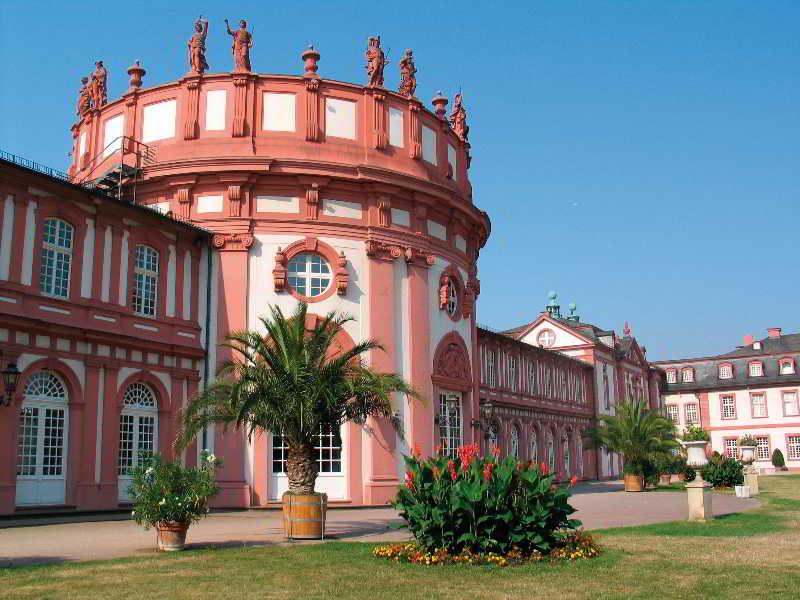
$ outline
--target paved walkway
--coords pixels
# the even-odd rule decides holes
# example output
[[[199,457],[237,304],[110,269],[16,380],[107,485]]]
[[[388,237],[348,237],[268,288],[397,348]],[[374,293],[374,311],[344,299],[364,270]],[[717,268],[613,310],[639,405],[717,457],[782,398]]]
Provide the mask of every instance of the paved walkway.
[[[100,515],[91,519],[74,517],[31,518],[0,521],[0,566],[114,558],[155,552],[155,530],[145,531],[124,515]],[[576,485],[571,502],[578,512],[573,516],[582,520],[587,530],[679,520],[687,518],[687,502],[684,492],[657,492],[633,494],[623,492],[621,484],[595,482]],[[188,537],[189,546],[249,546],[287,543],[283,537],[281,515],[277,510],[219,511],[191,527]],[[364,541],[391,541],[408,539],[406,531],[389,528],[392,524],[401,522],[395,510],[379,508],[360,509],[333,509],[328,511],[327,536],[338,539]],[[713,503],[715,516],[751,509],[761,504],[757,499],[739,499],[732,495],[715,493]]]

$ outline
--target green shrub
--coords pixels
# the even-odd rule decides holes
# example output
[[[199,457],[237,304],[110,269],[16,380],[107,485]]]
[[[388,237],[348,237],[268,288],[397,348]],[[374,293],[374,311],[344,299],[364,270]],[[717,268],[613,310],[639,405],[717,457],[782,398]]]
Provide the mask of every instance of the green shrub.
[[[681,437],[684,442],[697,441],[703,441],[710,442],[710,437],[709,433],[699,426],[689,425],[691,426],[687,426]]]
[[[780,449],[777,448],[773,450],[771,461],[773,466],[781,469],[785,467],[785,462],[783,454]]]
[[[194,468],[188,468],[176,463],[164,462],[159,455],[154,455],[134,469],[129,492],[134,506],[133,515],[136,522],[146,528],[168,522],[181,522],[192,523],[208,513],[207,501],[220,490],[215,482],[215,469],[220,463],[213,455],[203,452],[201,460],[201,466]]]
[[[466,551],[481,554],[495,553],[505,555],[514,550],[527,556],[536,553],[548,554],[581,524],[568,516],[576,510],[567,502],[570,494],[566,487],[555,485],[554,475],[548,475],[546,465],[537,466],[529,462],[521,463],[510,457],[500,460],[495,456],[481,457],[476,444],[458,448],[458,459],[440,455],[424,459],[418,456],[405,456],[406,469],[405,480],[393,504],[415,538],[418,547],[427,552],[445,551],[454,556]]]
[[[687,482],[693,482],[696,478],[696,470],[692,467],[686,464],[683,471],[684,479]]]
[[[680,453],[674,455],[670,467],[670,474],[678,474],[685,473],[687,466],[687,462],[686,456]]]
[[[701,473],[704,480],[716,487],[732,487],[743,484],[744,480],[743,469],[743,464],[739,461],[733,458],[717,455],[710,458],[707,465],[701,469]]]
[[[738,446],[742,446],[757,447],[758,443],[756,438],[749,434],[747,434],[738,439]]]

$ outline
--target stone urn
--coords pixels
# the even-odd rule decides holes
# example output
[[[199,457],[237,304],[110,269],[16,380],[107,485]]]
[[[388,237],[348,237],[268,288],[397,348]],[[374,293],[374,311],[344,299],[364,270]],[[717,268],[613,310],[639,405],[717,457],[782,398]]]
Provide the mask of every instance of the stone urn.
[[[687,464],[696,469],[700,469],[708,464],[708,460],[705,451],[708,442],[701,440],[697,441],[687,441],[681,442],[687,451]]]
[[[741,461],[745,464],[750,464],[755,461],[755,456],[756,446],[740,446],[739,448],[741,455]]]

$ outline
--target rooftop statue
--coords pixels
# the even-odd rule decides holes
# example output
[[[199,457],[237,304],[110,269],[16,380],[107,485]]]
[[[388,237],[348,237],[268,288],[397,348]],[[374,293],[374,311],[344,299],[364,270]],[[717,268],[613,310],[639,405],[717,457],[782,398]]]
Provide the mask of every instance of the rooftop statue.
[[[241,19],[239,23],[240,28],[233,32],[230,27],[227,19],[225,19],[227,33],[232,36],[232,51],[234,58],[235,71],[251,71],[250,55],[249,55],[252,44],[252,34],[247,29],[247,22]]]
[[[89,78],[84,76],[81,80],[81,86],[79,92],[79,96],[76,111],[79,116],[85,115],[91,108],[91,95],[90,93]]]
[[[195,32],[188,42],[188,50],[191,73],[201,75],[210,68],[206,60],[205,53],[205,44],[208,32],[208,20],[203,18],[202,14],[194,24]]]
[[[453,130],[460,139],[464,142],[468,142],[468,137],[469,127],[466,122],[466,111],[463,106],[462,102],[463,98],[461,93],[457,93],[455,97],[452,112],[449,119]]]
[[[415,75],[417,71],[413,57],[413,53],[411,49],[406,49],[404,55],[399,62],[400,76],[400,82],[398,90],[399,93],[409,97],[413,97],[415,93],[417,83]]]
[[[107,70],[104,66],[102,61],[97,61],[95,70],[91,75],[91,83],[90,87],[91,98],[94,108],[98,109],[107,103]]]
[[[380,45],[380,36],[368,37],[368,47],[365,56],[367,63],[365,67],[368,75],[368,87],[383,87],[384,81],[384,68],[387,62],[383,51]]]

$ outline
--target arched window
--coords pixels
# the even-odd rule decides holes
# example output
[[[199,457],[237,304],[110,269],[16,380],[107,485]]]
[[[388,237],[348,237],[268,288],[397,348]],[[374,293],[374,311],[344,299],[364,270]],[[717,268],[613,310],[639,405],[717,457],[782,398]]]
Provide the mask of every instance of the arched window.
[[[563,442],[563,449],[564,471],[565,477],[569,478],[572,474],[572,461],[570,441],[569,436],[565,434]]]
[[[582,436],[578,435],[576,442],[576,473],[579,477],[583,477],[583,449]]]
[[[65,497],[66,446],[68,427],[67,395],[65,386],[55,374],[49,371],[38,371],[31,376],[24,388],[22,409],[19,414],[16,503],[20,505],[63,504]]]
[[[327,290],[331,283],[332,277],[330,264],[319,254],[304,252],[293,257],[288,264],[288,284],[299,294],[310,297],[319,296]]]
[[[718,375],[720,379],[731,379],[733,376],[733,366],[729,363],[724,363],[719,366]]]
[[[795,373],[794,359],[789,358],[779,359],[779,375],[790,375]]]
[[[515,459],[519,460],[519,450],[520,434],[519,429],[515,424],[512,428],[510,438],[510,455]]]
[[[551,431],[548,431],[546,440],[547,459],[548,471],[552,474],[555,470],[555,451],[553,435]]]
[[[759,377],[764,375],[763,367],[763,363],[759,361],[753,361],[749,363],[749,375],[752,377]]]
[[[40,290],[43,295],[61,298],[68,298],[74,239],[74,228],[64,221],[56,218],[49,218],[44,221],[43,228],[43,245],[41,254],[40,275]]]
[[[694,383],[694,368],[688,367],[681,370],[681,383]]]
[[[137,381],[128,386],[123,395],[123,407],[120,415],[119,430],[118,473],[119,477],[128,477],[136,467],[154,453],[157,449],[158,411],[156,397],[149,385]]]
[[[493,422],[489,424],[487,434],[487,442],[488,446],[486,449],[486,453],[490,452],[492,448],[498,446],[499,437],[498,434],[498,427],[497,423]]]
[[[529,437],[529,459],[535,463],[538,463],[538,438],[536,430],[531,426]]]
[[[666,372],[666,383],[670,384],[678,382],[677,381],[677,373],[676,369],[667,369]]]
[[[159,272],[159,253],[151,247],[144,245],[137,245],[135,250],[134,273],[133,306],[135,314],[146,317],[155,317],[156,313]]]

